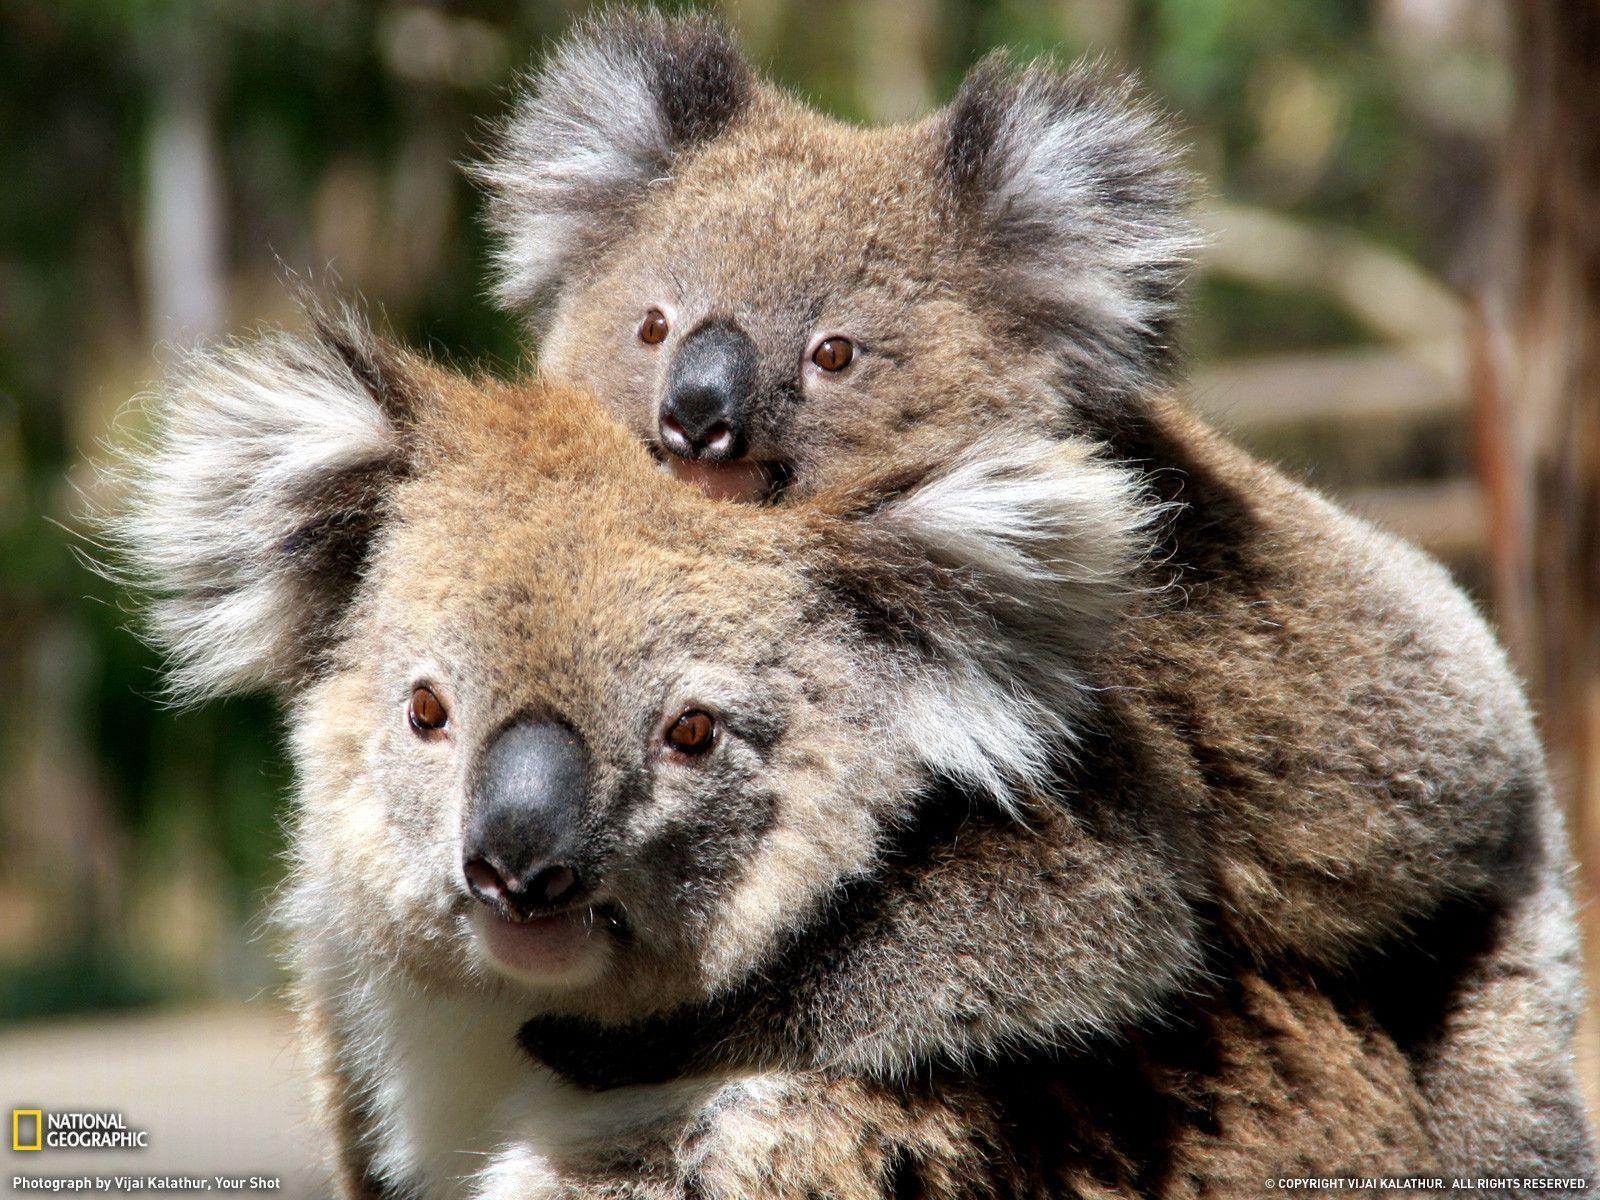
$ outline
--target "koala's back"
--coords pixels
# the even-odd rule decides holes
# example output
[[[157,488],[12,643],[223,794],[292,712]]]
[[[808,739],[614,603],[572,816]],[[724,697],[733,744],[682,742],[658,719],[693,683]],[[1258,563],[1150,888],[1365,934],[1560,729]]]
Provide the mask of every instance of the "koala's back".
[[[1324,989],[1365,1005],[1413,1070],[1429,1142],[1446,1167],[1580,1174],[1594,1168],[1592,1144],[1570,1058],[1582,986],[1563,831],[1527,705],[1501,648],[1470,602],[1432,559],[1342,511],[1216,436],[1174,405],[1161,405],[1117,447],[1131,458],[1145,457],[1180,511],[1156,569],[1170,571],[1177,593],[1167,611],[1135,623],[1105,664],[1110,736],[1165,748],[1168,767],[1189,779],[1207,891],[1234,951],[1249,961],[1303,963]]]
[[[1332,962],[1381,942],[1451,898],[1526,890],[1541,854],[1538,824],[1554,811],[1530,714],[1506,658],[1482,619],[1437,563],[1260,464],[1169,402],[1130,432],[1110,430],[1112,451],[1145,464],[1151,486],[1177,507],[1166,540],[1152,560],[1152,581],[1168,590],[1146,619],[1132,621],[1101,667],[1113,720],[1128,720],[1151,741],[1174,740],[1191,770],[1197,813],[1217,849],[1212,874],[1215,898],[1246,944],[1261,952]]]
[[[913,1004],[882,1013],[861,998],[906,996],[905,981],[958,962],[938,986],[976,1044],[1029,1051],[1062,1043],[1061,1006],[1044,1002],[1082,955],[1077,929],[1055,924],[1049,844],[1059,853],[1074,828],[1106,831],[1117,844],[1160,842],[1204,928],[1204,959],[1176,990],[1206,997],[1195,1009],[1164,988],[1151,1018],[1186,1030],[1173,1042],[1136,1036],[1132,1044],[1162,1062],[1174,1096],[1199,1067],[1166,1057],[1185,1044],[1213,1065],[1237,1063],[1212,1081],[1208,1112],[1234,1096],[1237,1120],[1284,1105],[1255,1132],[1206,1137],[1204,1121],[1148,1133],[1176,1161],[1184,1152],[1240,1165],[1240,1189],[1262,1163],[1243,1147],[1304,1139],[1300,1175],[1348,1156],[1353,1170],[1392,1147],[1391,1174],[1434,1168],[1579,1175],[1594,1169],[1593,1145],[1570,1057],[1582,988],[1562,826],[1524,699],[1500,648],[1473,607],[1432,560],[1347,514],[1210,432],[1174,403],[1160,403],[1145,420],[1102,428],[1107,453],[1146,472],[1153,492],[1174,507],[1164,540],[1146,566],[1150,603],[1102,654],[1092,675],[1102,704],[1050,811],[1027,830],[969,825],[938,867],[876,897],[888,934],[858,933],[859,949],[833,950],[827,970],[786,974],[780,1011],[809,1011],[800,1026],[826,1025],[829,1053],[894,1027],[926,1025],[930,1015]],[[1136,899],[1144,880],[1117,875],[1099,881],[1100,931]],[[1074,1065],[1055,1084],[1080,1099],[1097,1094]],[[1172,1095],[1157,1086],[1128,1110],[1166,1112]],[[1083,1127],[1118,1136],[1092,1103]],[[990,907],[1014,908],[1018,921],[996,922]],[[1149,972],[1166,954],[1149,940]]]

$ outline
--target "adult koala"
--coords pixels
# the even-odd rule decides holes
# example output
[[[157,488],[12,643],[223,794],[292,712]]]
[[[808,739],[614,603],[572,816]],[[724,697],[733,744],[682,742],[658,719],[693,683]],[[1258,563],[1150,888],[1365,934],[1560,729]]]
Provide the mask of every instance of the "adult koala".
[[[150,627],[174,658],[173,691],[185,699],[272,685],[285,699],[297,776],[293,885],[282,910],[350,1193],[460,1195],[483,1158],[516,1133],[546,1172],[663,1114],[682,1120],[743,1069],[597,1096],[574,1094],[517,1050],[518,1029],[541,1014],[623,1023],[733,993],[812,946],[800,987],[894,987],[897,1006],[923,1009],[929,1035],[958,1026],[984,1037],[985,992],[1071,1007],[1096,1024],[1148,1014],[1197,970],[1200,951],[1184,853],[1167,830],[1095,802],[1073,811],[1037,802],[1086,699],[1078,660],[1119,618],[1155,517],[1130,476],[1072,443],[1012,440],[984,447],[956,464],[897,470],[783,509],[739,511],[651,470],[644,449],[579,393],[466,380],[382,346],[356,325],[326,319],[317,341],[278,338],[198,356],[164,393],[120,537],[137,572],[159,593]],[[959,1008],[941,1011],[959,948],[975,937],[993,944]],[[1018,909],[983,904],[1000,871],[1010,872]],[[1048,943],[1029,935],[1040,919],[1061,925]]]
[[[673,472],[720,496],[803,498],[895,458],[946,463],[994,435],[1058,438],[1126,471],[1166,520],[1132,589],[1164,597],[1087,651],[1070,760],[1046,789],[1070,808],[1097,798],[1182,856],[1186,906],[1201,917],[1204,962],[1293,965],[1321,987],[1365,995],[1421,1080],[1444,1162],[1506,1169],[1591,1161],[1570,1075],[1571,1024],[1579,989],[1563,874],[1566,853],[1524,701],[1491,634],[1434,562],[1357,521],[1216,437],[1169,397],[1169,327],[1192,240],[1170,138],[1125,84],[1087,71],[981,64],[948,108],[914,125],[861,129],[830,121],[758,79],[713,23],[623,11],[583,26],[532,80],[477,176],[491,188],[502,300],[525,311],[542,337],[541,366],[552,377],[592,389]],[[983,970],[994,941],[981,934],[925,944],[921,969],[944,982],[933,1011],[878,988],[770,988],[620,1032],[545,1021],[524,1031],[529,1049],[581,1081],[602,1086],[763,1058],[781,1044],[787,1062],[892,1079],[930,1062],[1090,1040],[1138,1011],[1055,984],[1050,967],[1008,977]],[[1054,928],[1000,888],[988,897],[995,911]],[[1155,994],[1170,995],[1172,960],[1153,954]]]
[[[159,593],[151,628],[176,659],[175,690],[188,698],[271,685],[284,699],[297,775],[292,884],[281,908],[347,1195],[512,1198],[976,1197],[1252,1195],[1277,1174],[1477,1171],[1577,1175],[1593,1165],[1570,1070],[1571,938],[1544,793],[1532,791],[1502,835],[1503,871],[1416,918],[1415,934],[1320,973],[1286,928],[1246,931],[1228,887],[1319,859],[1303,797],[1195,747],[1238,734],[1201,709],[1176,722],[1173,690],[1217,669],[1181,622],[1206,619],[1155,586],[1172,568],[1151,558],[1170,514],[1150,500],[1143,475],[1074,438],[1001,437],[939,464],[898,464],[781,506],[734,507],[653,471],[643,448],[580,392],[464,379],[384,346],[357,327],[328,322],[315,342],[280,338],[200,356],[164,395],[121,537],[138,571]],[[526,1059],[516,1040],[594,1061],[591,1027],[621,1042],[647,1080],[585,1091]],[[1324,679],[1289,654],[1304,712],[1326,703]],[[1391,652],[1440,676],[1415,628]],[[1247,715],[1258,702],[1234,652],[1222,660]],[[1397,817],[1369,808],[1368,846],[1382,848]],[[1263,638],[1293,615],[1263,594]],[[1492,1097],[1470,1089],[1482,1063],[1497,1073]],[[1402,551],[1354,527],[1373,557]]]

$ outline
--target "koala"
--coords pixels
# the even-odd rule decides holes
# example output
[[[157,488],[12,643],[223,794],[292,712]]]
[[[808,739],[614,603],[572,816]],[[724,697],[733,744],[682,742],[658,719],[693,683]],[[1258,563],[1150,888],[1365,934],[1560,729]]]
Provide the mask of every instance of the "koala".
[[[1096,69],[980,63],[945,109],[911,124],[864,129],[829,120],[758,78],[715,22],[625,10],[583,24],[530,80],[474,176],[488,188],[500,300],[528,316],[548,378],[590,390],[672,474],[716,496],[799,504],[889,462],[953,463],[992,438],[1047,438],[1128,473],[1157,522],[1142,566],[1119,584],[1142,598],[1087,659],[1088,705],[1067,718],[1074,739],[1041,799],[1100,795],[1179,856],[1166,861],[1196,915],[1202,972],[1219,961],[1309,970],[1327,989],[1438,955],[1455,965],[1416,977],[1421,1004],[1398,1021],[1432,1112],[1468,1110],[1474,1089],[1525,1096],[1495,1120],[1439,1125],[1476,1132],[1446,1156],[1456,1162],[1554,1161],[1590,1153],[1565,1080],[1578,981],[1562,876],[1566,852],[1525,701],[1493,636],[1441,568],[1219,439],[1176,398],[1172,329],[1195,236],[1186,217],[1187,180],[1166,124],[1129,84]],[[542,1017],[522,1032],[530,1053],[586,1086],[636,1082],[737,1063],[829,1068],[892,1079],[930,1062],[1077,1043],[1105,1026],[1049,987],[1058,963],[994,984],[977,938],[933,941],[918,971],[947,978],[938,1011],[963,1014],[948,1025],[829,964],[814,989],[788,976],[624,1029]],[[1056,873],[1041,894],[990,890],[989,908],[1060,930]],[[868,925],[884,915],[852,894],[839,919]],[[810,944],[790,955],[814,969],[827,955]]]
[[[1434,617],[1384,603],[1373,582],[1403,568],[1441,605],[1460,604],[1425,560],[1333,511],[1316,539],[1279,523],[1256,556],[1213,548],[1181,591],[1165,580],[1226,522],[1268,521],[1302,494],[1169,412],[1213,501],[1250,481],[1250,500],[1177,512],[1158,499],[1145,473],[1078,437],[1005,432],[928,463],[902,459],[771,506],[736,505],[655,470],[645,446],[586,394],[554,383],[468,379],[384,344],[351,319],[324,318],[315,339],[277,338],[203,353],[163,391],[115,539],[153,600],[149,620],[180,700],[268,687],[282,697],[296,775],[290,884],[278,906],[346,1195],[451,1197],[1001,1196],[1251,1194],[1278,1168],[1484,1169],[1577,1176],[1594,1165],[1569,1059],[1576,970],[1553,813],[1534,760],[1517,804],[1452,805],[1452,823],[1432,828],[1431,746],[1396,728],[1392,746],[1325,744],[1317,778],[1295,757],[1383,665],[1394,688],[1471,705],[1485,681],[1439,669]],[[1376,928],[1345,927],[1339,971],[1326,970],[1328,917],[1299,893],[1306,881],[1374,892],[1373,918],[1411,931],[1358,954]],[[1496,869],[1406,919],[1384,913],[1389,892],[1425,895],[1434,862],[1492,844]],[[1344,593],[1308,599],[1282,585],[1342,556]],[[1365,622],[1332,650],[1302,640],[1354,610]],[[1200,631],[1248,622],[1244,645],[1212,644]],[[1484,771],[1504,770],[1506,748],[1483,744]]]
[[[575,392],[469,381],[384,347],[359,328],[328,320],[318,341],[279,339],[204,355],[166,391],[119,539],[158,599],[150,631],[174,659],[173,693],[184,699],[270,686],[283,695],[297,775],[293,883],[282,907],[304,1006],[321,1047],[351,1178],[428,1195],[452,1194],[467,1167],[509,1129],[497,1111],[531,1072],[514,1039],[529,1018],[556,1013],[621,1024],[734,990],[787,957],[791,935],[849,940],[843,984],[899,954],[897,924],[924,921],[946,939],[989,939],[1024,960],[962,975],[969,995],[941,1019],[951,1027],[981,1024],[984,992],[1020,987],[1039,951],[1011,923],[1058,919],[1064,936],[1045,954],[1054,983],[1028,1003],[1072,1006],[1091,1025],[1144,1013],[1197,968],[1198,942],[1180,845],[1104,805],[1048,810],[1037,799],[1088,692],[1075,664],[1126,600],[1115,580],[1143,555],[1151,517],[1125,473],[1067,442],[1006,441],[934,471],[897,470],[749,520],[651,469],[644,448]],[[998,841],[995,863],[1041,896],[1039,908],[942,918],[937,910],[988,883],[948,858],[955,825]],[[546,1079],[572,1129],[545,1128],[546,1142],[636,1120],[641,1101],[570,1099]],[[860,929],[867,907],[844,898],[919,860],[936,867]],[[931,940],[906,946],[899,972],[932,1011],[953,966],[917,979],[918,959],[948,953]],[[1027,876],[1070,872],[1076,860],[1084,878],[1057,890]],[[664,1084],[662,1095],[705,1089],[695,1080]]]
[[[714,21],[623,11],[582,26],[528,85],[476,175],[490,189],[501,301],[524,310],[541,336],[541,370],[592,392],[679,476],[739,499],[806,496],[890,458],[947,462],[984,437],[1025,434],[1095,445],[1098,458],[1130,469],[1152,502],[1172,507],[1144,582],[1185,598],[1104,655],[1097,687],[1143,692],[1197,778],[1263,824],[1250,835],[1261,859],[1218,869],[1222,910],[1245,945],[1336,967],[1412,927],[1455,897],[1491,894],[1533,811],[1547,810],[1542,760],[1520,691],[1482,620],[1437,567],[1224,443],[1170,398],[1171,328],[1194,235],[1186,218],[1186,181],[1169,133],[1126,83],[1095,71],[981,62],[947,108],[913,125],[861,129],[828,120],[756,77]],[[1296,794],[1296,825],[1268,795]]]
[[[1541,756],[1518,688],[1485,626],[1439,570],[1222,443],[1161,389],[1171,367],[1169,330],[1192,239],[1172,140],[1125,82],[989,60],[977,67],[947,109],[915,124],[863,130],[827,120],[757,78],[714,23],[626,11],[584,25],[531,82],[476,175],[490,187],[502,300],[525,307],[542,328],[541,370],[591,391],[680,477],[737,498],[807,496],[888,460],[948,462],[985,437],[1027,435],[1092,445],[1099,461],[1127,466],[1151,502],[1171,509],[1140,587],[1186,596],[1105,656],[1096,686],[1145,690],[1197,775],[1263,818],[1252,867],[1221,867],[1220,897],[1242,944],[1338,967],[1458,895],[1493,888],[1510,828],[1544,791]],[[1299,794],[1303,825],[1286,826],[1277,796]],[[1116,703],[1096,704],[1104,728]]]
[[[474,175],[488,189],[499,299],[526,314],[541,339],[540,366],[549,376],[585,385],[677,473],[741,498],[810,492],[893,456],[943,459],[988,433],[1022,430],[1102,438],[1170,374],[1172,321],[1196,238],[1186,215],[1189,186],[1170,133],[1128,82],[1086,66],[1064,74],[991,56],[973,71],[947,109],[917,124],[863,129],[828,120],[755,76],[712,21],[625,10],[582,24],[530,82]]]

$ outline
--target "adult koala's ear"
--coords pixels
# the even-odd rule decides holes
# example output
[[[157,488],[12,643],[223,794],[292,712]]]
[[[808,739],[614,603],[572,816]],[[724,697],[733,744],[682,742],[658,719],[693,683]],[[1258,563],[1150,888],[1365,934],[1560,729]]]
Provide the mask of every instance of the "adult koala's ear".
[[[490,190],[489,219],[498,236],[496,295],[504,305],[536,313],[548,306],[558,285],[625,229],[624,217],[651,182],[669,173],[674,157],[718,135],[749,103],[755,88],[752,72],[721,26],[704,15],[669,19],[652,12],[621,8],[581,23],[526,85],[486,159],[467,170]]]
[[[125,566],[112,572],[155,594],[147,613],[150,638],[173,659],[169,693],[182,701],[296,681],[313,670],[330,644],[379,526],[391,487],[408,469],[406,443],[420,366],[378,341],[353,316],[317,314],[314,338],[269,335],[256,342],[197,352],[152,399],[154,430],[147,445],[125,455],[128,488],[118,514],[106,521],[109,541]]]
[[[1141,594],[1152,589],[1147,565],[1167,509],[1149,497],[1135,471],[1103,459],[1092,446],[1077,441],[1011,437],[983,441],[954,462],[819,495],[813,503],[827,516],[819,534],[823,581],[852,609],[863,628],[913,664],[897,718],[913,749],[933,772],[982,788],[1006,807],[1019,810],[1050,781],[1093,716],[1095,686],[1085,668]]]
[[[936,127],[943,142],[946,171],[958,197],[978,223],[1024,314],[1057,336],[1071,380],[1087,393],[1116,399],[1144,391],[1159,380],[1171,361],[1170,325],[1198,239],[1186,214],[1192,185],[1164,123],[1148,103],[1138,98],[1132,82],[1082,62],[1063,74],[1044,62],[1018,68],[1001,52],[975,66]]]

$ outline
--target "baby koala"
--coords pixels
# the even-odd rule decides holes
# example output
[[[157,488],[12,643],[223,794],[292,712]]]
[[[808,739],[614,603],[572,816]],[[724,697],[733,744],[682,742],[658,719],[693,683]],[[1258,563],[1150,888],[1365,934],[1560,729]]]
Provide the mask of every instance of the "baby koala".
[[[1554,1124],[1515,1100],[1457,1144],[1453,1162],[1535,1162],[1550,1146],[1585,1144],[1564,1082],[1579,980],[1562,876],[1566,852],[1526,705],[1493,635],[1439,566],[1225,443],[1171,398],[1171,330],[1194,238],[1186,216],[1187,183],[1164,125],[1125,83],[1092,69],[982,63],[945,108],[915,123],[866,129],[830,120],[757,77],[714,22],[626,10],[583,24],[532,78],[476,176],[490,188],[501,300],[529,316],[547,375],[590,389],[674,473],[718,495],[799,502],[895,460],[953,464],[991,438],[1053,439],[1125,479],[1150,522],[1146,556],[1103,592],[1139,596],[1128,618],[1088,645],[1064,719],[1071,735],[1042,793],[1064,808],[1113,823],[1107,838],[1156,845],[1204,926],[1202,958],[1299,966],[1330,985],[1360,978],[1390,994],[1385,974],[1436,955],[1456,957],[1392,1015],[1436,1106],[1469,1108],[1472,1090],[1566,1096]],[[530,1050],[591,1086],[668,1075],[782,1043],[793,1061],[895,1078],[937,1058],[1076,1043],[1104,1026],[1106,991],[1084,1004],[1066,953],[1001,986],[985,966],[992,939],[922,942],[919,970],[944,978],[936,1017],[886,990],[823,986],[811,1020],[792,980],[734,1004],[725,998],[630,1031],[541,1021],[524,1032]],[[1045,857],[1037,895],[1009,894],[1015,875],[969,899],[985,930],[1005,923],[1036,944],[1064,935],[1056,899],[1076,892],[1080,876]],[[1151,957],[1150,992],[1184,976],[1182,937]],[[837,919],[871,926],[885,915],[843,895]],[[1015,631],[1046,645],[1063,631],[1026,622]],[[1122,501],[1107,506],[1103,528],[1119,528]]]
[[[1186,214],[1189,186],[1168,133],[1127,82],[1091,69],[1013,68],[996,56],[974,69],[949,107],[916,124],[864,129],[828,119],[758,78],[713,22],[625,10],[582,24],[532,80],[475,176],[490,189],[500,299],[526,313],[541,338],[542,369],[588,387],[678,474],[740,498],[809,492],[897,457],[943,461],[988,433],[1083,434],[1126,454],[1156,385],[1169,373],[1171,324],[1195,239]]]
[[[1456,815],[1505,847],[1498,874],[1451,896],[1377,957],[1349,954],[1339,975],[1317,973],[1318,932],[1287,884],[1350,857],[1349,887],[1398,881],[1392,845],[1430,817],[1426,809],[1329,811],[1260,761],[1197,754],[1240,735],[1228,720],[1313,720],[1344,692],[1317,670],[1409,669],[1414,683],[1471,697],[1470,681],[1427,670],[1428,625],[1382,622],[1338,663],[1297,653],[1272,592],[1255,595],[1257,643],[1231,650],[1195,642],[1195,623],[1238,618],[1224,584],[1175,608],[1153,555],[1175,518],[1149,497],[1145,477],[1072,437],[987,440],[940,464],[907,463],[770,507],[731,506],[652,470],[644,447],[579,391],[463,378],[383,345],[355,324],[325,321],[315,341],[280,338],[203,355],[164,393],[120,539],[157,599],[150,618],[183,699],[270,686],[284,701],[296,773],[292,883],[280,908],[347,1196],[530,1197],[1177,1195],[1204,1179],[1242,1196],[1280,1166],[1472,1164],[1575,1174],[1593,1165],[1570,1067],[1571,935],[1542,791],[1501,830],[1497,808]],[[1252,690],[1253,655],[1298,672],[1294,699]],[[1374,571],[1402,550],[1357,526],[1334,524]],[[1331,785],[1400,773],[1337,748]],[[1499,1102],[1487,1111],[1474,1088],[1487,1040]],[[577,1088],[522,1055],[518,1041],[594,1084]],[[1274,547],[1302,570],[1314,547],[1282,535]],[[1238,712],[1181,706],[1236,690]],[[1240,461],[1197,433],[1220,475]]]

